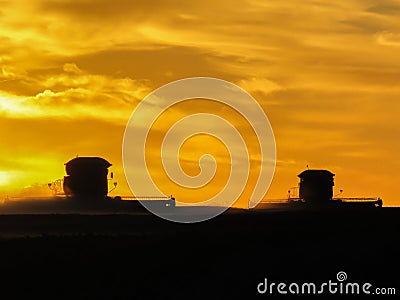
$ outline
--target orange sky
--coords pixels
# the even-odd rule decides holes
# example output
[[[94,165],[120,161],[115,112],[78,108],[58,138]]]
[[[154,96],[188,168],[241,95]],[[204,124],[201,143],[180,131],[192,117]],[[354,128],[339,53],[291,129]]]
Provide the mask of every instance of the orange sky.
[[[122,170],[121,147],[125,126],[136,104],[152,90],[170,81],[193,76],[210,76],[230,81],[245,89],[261,104],[271,123],[276,137],[277,153],[276,173],[267,198],[284,198],[289,187],[297,185],[297,175],[308,165],[312,168],[326,168],[335,173],[335,192],[344,188],[343,196],[381,196],[386,206],[400,206],[397,190],[399,179],[400,77],[400,2],[376,0],[322,1],[266,1],[260,0],[238,1],[185,1],[77,0],[39,1],[18,0],[1,2],[0,15],[0,198],[20,194],[47,193],[45,184],[64,175],[64,163],[77,155],[103,156],[110,161],[119,185],[114,194],[129,194]],[[183,170],[196,175],[198,155],[183,155]],[[197,144],[192,142],[186,153],[192,153]],[[176,114],[187,113],[190,109],[182,107]],[[219,162],[223,168],[227,161],[223,158]],[[209,189],[219,189],[215,184]],[[242,196],[241,205],[247,201]]]

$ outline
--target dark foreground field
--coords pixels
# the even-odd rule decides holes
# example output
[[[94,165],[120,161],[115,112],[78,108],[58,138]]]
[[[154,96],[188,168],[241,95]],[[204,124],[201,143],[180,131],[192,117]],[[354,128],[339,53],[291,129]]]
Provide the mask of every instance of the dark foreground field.
[[[229,211],[212,220],[195,224],[178,224],[163,220],[150,214],[118,215],[0,215],[0,297],[5,300],[7,295],[32,299],[50,297],[54,299],[198,299],[248,299],[252,298],[271,299],[273,295],[257,293],[257,285],[266,278],[274,282],[314,282],[318,283],[336,280],[336,274],[340,271],[347,272],[347,281],[372,283],[376,287],[396,287],[399,294],[399,242],[400,209],[383,208],[381,209],[328,211]],[[394,299],[399,296],[385,295],[386,299]],[[345,295],[337,295],[339,300]],[[292,297],[285,295],[283,299]],[[374,294],[368,298],[376,298]]]

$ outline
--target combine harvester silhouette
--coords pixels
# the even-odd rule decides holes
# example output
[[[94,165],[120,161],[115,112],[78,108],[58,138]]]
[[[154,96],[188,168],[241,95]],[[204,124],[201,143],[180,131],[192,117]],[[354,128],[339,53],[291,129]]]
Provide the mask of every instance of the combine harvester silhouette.
[[[151,201],[151,205],[161,206],[166,208],[175,207],[175,200],[172,196],[121,196],[111,197],[107,194],[117,187],[117,182],[113,182],[113,188],[109,191],[109,181],[114,180],[113,172],[110,173],[110,178],[108,168],[113,165],[103,158],[97,157],[77,157],[65,163],[67,175],[64,178],[48,184],[49,187],[55,195],[64,195],[68,198],[75,199],[92,203],[96,202],[100,205],[111,202],[118,203],[122,203],[144,201]]]
[[[344,207],[355,208],[371,208],[382,207],[383,201],[378,197],[369,197],[339,198],[341,197],[334,198],[333,194],[334,178],[335,174],[327,170],[307,169],[299,174],[300,181],[297,187],[288,191],[288,199],[263,200],[254,208],[259,209],[267,208],[272,206],[295,207],[330,208]],[[298,195],[296,195],[296,191],[298,191]]]

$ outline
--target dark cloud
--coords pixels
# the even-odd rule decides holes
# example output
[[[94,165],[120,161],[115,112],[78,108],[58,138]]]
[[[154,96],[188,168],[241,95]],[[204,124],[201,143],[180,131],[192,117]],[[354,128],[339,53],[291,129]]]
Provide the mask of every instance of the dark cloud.
[[[232,6],[230,1],[214,1],[212,4],[201,1],[194,1],[190,2],[182,0],[168,0],[170,1],[158,0],[137,1],[133,0],[116,0],[111,2],[107,0],[98,0],[94,1],[80,0],[65,0],[61,1],[42,1],[39,7],[42,13],[53,12],[83,19],[91,20],[92,19],[107,21],[107,19],[117,19],[129,21],[129,22],[142,21],[156,16],[162,19],[180,16],[182,21],[204,14],[218,15],[225,10],[225,17],[231,13],[236,11],[238,15],[243,15],[242,12],[253,6],[245,1],[241,3],[242,10],[238,12],[235,6]],[[214,21],[210,18],[209,22]]]
[[[0,78],[0,90],[3,91],[16,95],[21,96],[33,96],[43,91],[42,87],[38,86],[36,82],[32,82],[31,80],[27,79],[7,79],[1,80]]]
[[[230,56],[224,57],[218,54],[191,47],[176,47],[160,46],[156,48],[148,50],[108,50],[70,58],[82,69],[91,73],[109,75],[119,77],[127,77],[135,79],[147,79],[156,85],[187,77],[200,76],[205,76],[236,79],[240,78],[241,74],[231,74],[229,70],[226,70],[222,67],[229,61],[233,64],[243,58],[236,56]]]
[[[351,29],[354,32],[366,34],[374,34],[385,29],[388,26],[387,21],[383,20],[375,19],[368,16],[358,16],[360,17],[355,17],[341,21],[341,23],[348,25]]]
[[[372,6],[365,10],[368,12],[370,12],[384,15],[399,16],[400,14],[400,5],[398,2],[386,1],[380,1],[380,3]]]
[[[40,8],[45,12],[57,12],[62,14],[66,14],[83,19],[98,19],[103,20],[126,17],[130,19],[130,21],[139,21],[147,18],[156,12],[164,12],[171,11],[176,3],[184,3],[184,1],[168,1],[168,2],[160,0],[141,1],[121,0],[112,1],[104,0],[88,1],[82,0],[76,1],[46,1],[42,3]]]

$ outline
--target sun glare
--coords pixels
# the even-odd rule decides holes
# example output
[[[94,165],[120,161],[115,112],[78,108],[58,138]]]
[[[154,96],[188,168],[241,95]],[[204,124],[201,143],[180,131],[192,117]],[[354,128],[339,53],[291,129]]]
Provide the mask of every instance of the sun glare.
[[[5,186],[9,185],[10,181],[11,181],[11,177],[9,173],[10,172],[4,171],[0,171],[0,186]]]
[[[30,109],[28,107],[24,106],[23,99],[19,97],[5,94],[0,94],[0,115],[3,114],[15,116],[19,116],[26,115],[28,114]]]

